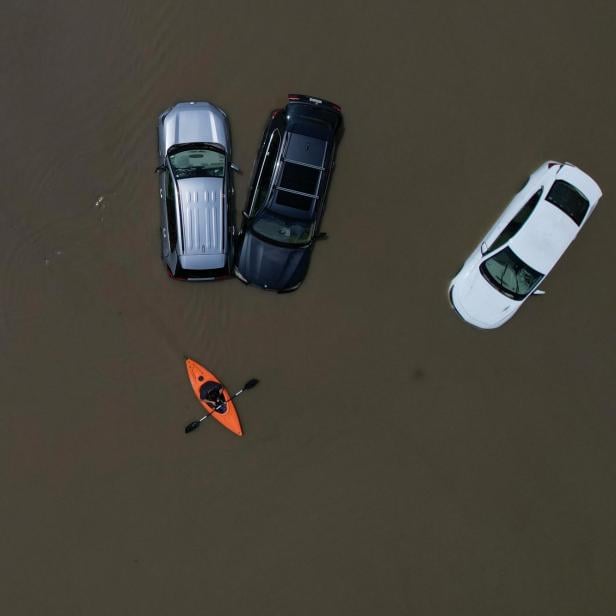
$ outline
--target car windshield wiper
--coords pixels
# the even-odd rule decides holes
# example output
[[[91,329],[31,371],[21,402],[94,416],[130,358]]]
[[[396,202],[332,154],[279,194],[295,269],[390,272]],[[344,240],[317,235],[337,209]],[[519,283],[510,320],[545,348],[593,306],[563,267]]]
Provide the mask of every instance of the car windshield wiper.
[[[519,266],[518,268],[514,267],[515,285],[516,285],[515,290],[516,288],[515,292],[518,296],[520,294],[519,287],[519,281],[518,277],[521,268]]]
[[[499,280],[499,286],[500,284],[501,288],[505,288],[503,282],[504,275],[505,275],[509,267],[509,264],[506,264],[502,274]]]

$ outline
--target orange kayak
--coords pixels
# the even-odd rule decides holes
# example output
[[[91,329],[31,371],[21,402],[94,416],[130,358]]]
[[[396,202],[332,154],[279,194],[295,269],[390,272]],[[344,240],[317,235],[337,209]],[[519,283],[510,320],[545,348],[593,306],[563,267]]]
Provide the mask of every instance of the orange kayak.
[[[193,360],[188,358],[186,362],[187,373],[190,380],[193,391],[206,412],[228,429],[237,435],[242,436],[243,434],[238,414],[234,405],[230,399],[231,395],[221,382],[215,375]],[[214,403],[201,399],[200,391],[204,384],[209,382],[219,383],[222,387],[222,391],[225,401],[225,408],[220,411],[215,411]]]

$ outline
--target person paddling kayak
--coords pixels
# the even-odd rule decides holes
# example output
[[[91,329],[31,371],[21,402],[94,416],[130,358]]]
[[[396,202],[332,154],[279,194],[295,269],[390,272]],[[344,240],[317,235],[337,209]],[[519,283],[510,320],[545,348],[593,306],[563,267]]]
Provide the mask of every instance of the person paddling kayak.
[[[200,386],[199,395],[201,400],[212,404],[215,412],[222,413],[226,412],[226,403],[223,392],[223,388],[221,384],[213,381],[207,381]]]
[[[259,383],[258,379],[251,379],[238,391],[231,395],[218,378],[204,367],[190,358],[186,358],[185,362],[188,375],[194,394],[205,411],[205,415],[197,421],[192,422],[185,427],[185,432],[188,433],[198,428],[201,423],[209,417],[212,417],[237,436],[243,436],[241,424],[233,400],[246,391],[253,388]]]

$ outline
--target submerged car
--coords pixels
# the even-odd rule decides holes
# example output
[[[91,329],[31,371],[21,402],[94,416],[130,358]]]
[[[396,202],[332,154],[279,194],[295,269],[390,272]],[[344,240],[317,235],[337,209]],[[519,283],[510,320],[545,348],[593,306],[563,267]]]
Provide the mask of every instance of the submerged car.
[[[238,169],[231,161],[231,145],[228,118],[222,110],[209,102],[181,102],[161,113],[158,122],[158,167],[161,222],[161,247],[162,257],[171,277],[192,281],[213,280],[230,275],[232,270],[235,228],[232,204],[233,194],[232,170]]]
[[[537,288],[566,250],[590,216],[602,194],[601,189],[591,177],[572,164],[548,161],[532,173],[524,187],[514,198],[450,283],[449,296],[451,305],[462,319],[479,328],[486,329],[497,328],[509,320],[530,296],[545,294]]]
[[[319,230],[325,207],[326,194],[334,162],[342,121],[341,109],[338,105],[321,99],[299,95],[289,95],[287,107],[272,111],[255,164],[242,228],[238,239],[235,274],[242,282],[281,292],[288,292],[298,288],[306,276],[314,243],[327,236]]]

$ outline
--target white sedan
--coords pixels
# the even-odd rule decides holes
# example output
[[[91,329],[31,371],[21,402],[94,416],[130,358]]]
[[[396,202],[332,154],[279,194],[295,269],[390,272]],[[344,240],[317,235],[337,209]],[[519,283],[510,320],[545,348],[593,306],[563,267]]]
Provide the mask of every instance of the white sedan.
[[[531,295],[544,294],[537,287],[554,266],[589,218],[602,194],[601,189],[591,177],[572,164],[549,161],[539,167],[529,178],[525,186],[514,198],[450,283],[449,292],[450,303],[462,319],[479,328],[490,329],[499,327],[509,319]]]

